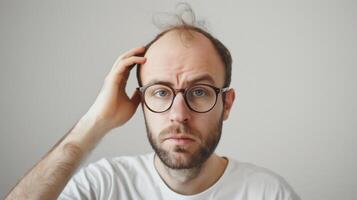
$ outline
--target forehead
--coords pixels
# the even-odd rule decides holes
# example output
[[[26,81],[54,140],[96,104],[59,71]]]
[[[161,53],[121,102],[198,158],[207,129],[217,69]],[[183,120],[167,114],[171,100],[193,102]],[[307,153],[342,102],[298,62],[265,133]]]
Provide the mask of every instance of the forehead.
[[[145,85],[154,81],[163,81],[168,82],[177,87],[187,85],[193,82],[197,79],[201,82],[207,82],[219,87],[223,86],[224,80],[224,65],[210,40],[202,34],[194,31],[189,32],[175,31],[170,31],[164,35],[154,43],[151,46],[147,51],[145,55],[147,59],[146,63],[140,69],[142,84]]]

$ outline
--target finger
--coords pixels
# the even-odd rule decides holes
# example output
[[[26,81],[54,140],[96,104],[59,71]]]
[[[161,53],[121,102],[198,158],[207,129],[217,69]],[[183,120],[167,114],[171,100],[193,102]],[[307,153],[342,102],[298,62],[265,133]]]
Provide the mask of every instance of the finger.
[[[114,73],[119,74],[124,73],[122,72],[130,71],[135,64],[144,64],[146,62],[146,58],[145,57],[133,56],[120,61],[115,68],[113,68]]]
[[[121,61],[116,68],[113,68],[109,73],[106,78],[109,82],[113,82],[113,81],[119,84],[119,83],[123,83],[121,87],[125,87],[125,84],[129,76],[129,73],[131,65],[136,64],[141,64],[145,63],[146,59],[145,57],[140,57],[134,56],[132,57],[131,57]]]
[[[135,55],[142,54],[144,51],[145,53],[145,46],[139,46],[141,47],[137,47],[130,50],[126,52],[119,56],[117,60],[121,60]]]
[[[143,46],[139,46],[141,47],[137,47],[130,50],[124,53],[117,58],[112,67],[111,70],[117,66],[121,61],[122,60],[129,57],[136,55],[143,55],[145,51],[145,47]]]

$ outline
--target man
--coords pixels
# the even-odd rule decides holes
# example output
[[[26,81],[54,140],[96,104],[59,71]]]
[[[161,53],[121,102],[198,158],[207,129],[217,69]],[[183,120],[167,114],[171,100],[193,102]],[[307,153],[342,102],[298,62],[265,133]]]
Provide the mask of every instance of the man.
[[[229,51],[219,41],[203,30],[194,26],[183,24],[171,28],[158,35],[149,45],[132,49],[119,57],[106,77],[102,88],[96,100],[89,110],[69,132],[18,184],[7,197],[7,199],[171,199],[238,199],[251,200],[268,199],[291,200],[300,199],[290,186],[282,177],[268,170],[251,164],[239,162],[229,158],[219,156],[214,151],[220,139],[223,121],[228,118],[235,98],[234,88],[229,88],[231,72],[231,57]],[[131,157],[121,157],[101,160],[81,169],[72,179],[71,177],[83,159],[90,151],[110,130],[123,125],[133,116],[141,101],[148,137],[155,153]],[[134,64],[138,65],[137,71],[139,87],[130,99],[124,91],[130,70]]]

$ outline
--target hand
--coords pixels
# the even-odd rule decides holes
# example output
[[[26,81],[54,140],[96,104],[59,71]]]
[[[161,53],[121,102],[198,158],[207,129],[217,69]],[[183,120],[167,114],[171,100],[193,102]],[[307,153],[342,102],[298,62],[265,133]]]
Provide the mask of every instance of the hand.
[[[134,114],[141,100],[140,93],[139,91],[135,91],[131,98],[129,98],[125,91],[127,80],[129,76],[130,71],[135,64],[141,64],[145,63],[146,59],[145,57],[137,56],[138,55],[142,55],[145,51],[145,47],[138,47],[131,50],[121,55],[115,62],[110,72],[106,77],[102,88],[94,103],[85,115],[87,117],[93,119],[102,126],[109,130],[120,126],[126,123]]]

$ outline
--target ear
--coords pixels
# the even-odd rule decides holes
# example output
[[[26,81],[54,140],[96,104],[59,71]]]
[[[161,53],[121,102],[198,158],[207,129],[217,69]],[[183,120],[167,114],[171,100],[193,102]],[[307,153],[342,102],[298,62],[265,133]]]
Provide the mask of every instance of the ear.
[[[224,120],[228,119],[230,111],[232,107],[233,103],[235,99],[235,92],[233,88],[229,89],[225,94],[225,98],[224,100],[225,102],[224,107],[223,120]]]

